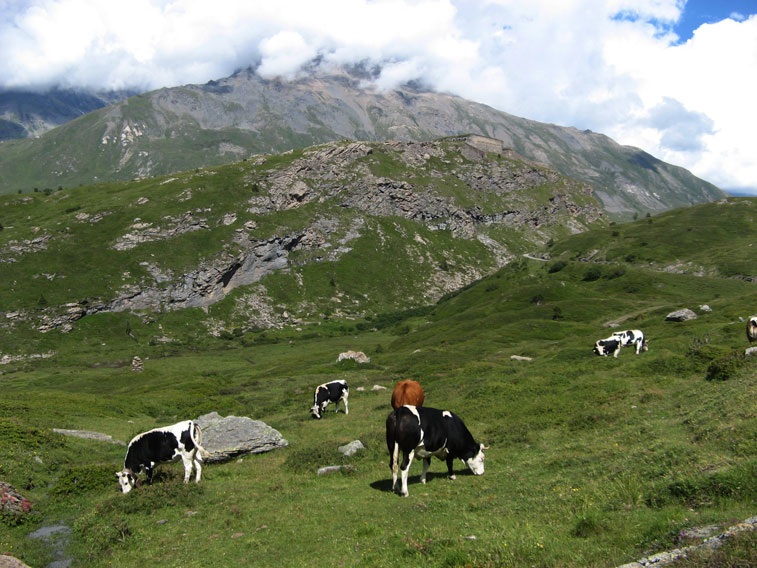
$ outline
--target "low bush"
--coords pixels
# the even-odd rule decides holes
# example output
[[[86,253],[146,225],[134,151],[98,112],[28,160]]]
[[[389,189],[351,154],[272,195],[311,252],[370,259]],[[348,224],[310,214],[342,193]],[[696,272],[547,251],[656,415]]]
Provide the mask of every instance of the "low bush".
[[[712,381],[724,381],[733,377],[746,363],[746,359],[743,350],[739,349],[721,356],[711,362],[707,368],[706,379]]]

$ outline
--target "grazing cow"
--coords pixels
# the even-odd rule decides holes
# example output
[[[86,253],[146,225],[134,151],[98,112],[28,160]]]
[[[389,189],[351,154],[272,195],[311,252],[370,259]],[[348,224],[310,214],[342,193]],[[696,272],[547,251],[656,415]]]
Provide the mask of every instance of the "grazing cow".
[[[420,479],[422,483],[426,484],[426,474],[433,456],[446,461],[449,479],[455,479],[452,467],[454,459],[461,459],[475,475],[482,475],[484,471],[484,450],[488,448],[482,444],[478,444],[460,418],[450,412],[426,407],[402,406],[392,412],[388,417],[386,423],[386,436],[390,459],[390,467],[392,471],[393,491],[408,497],[407,481],[408,471],[415,455],[423,460],[423,467]],[[397,488],[398,468],[401,473],[401,488]],[[403,454],[402,462],[398,463],[400,450]]]
[[[637,356],[642,351],[648,351],[648,341],[641,330],[636,329],[634,330],[627,330],[619,332],[614,332],[611,336],[620,338],[621,346],[635,346]]]
[[[621,348],[621,342],[619,338],[613,336],[608,338],[598,340],[595,344],[593,351],[597,356],[606,356],[611,353],[617,358]]]
[[[635,345],[637,354],[648,349],[648,340],[646,340],[643,333],[639,330],[629,330],[620,332],[614,332],[611,337],[598,340],[593,348],[593,352],[600,356],[606,356],[611,353],[616,359],[623,346]]]
[[[424,401],[424,394],[421,385],[416,381],[409,379],[405,379],[397,383],[392,394],[391,401],[391,405],[395,410],[400,407],[405,405],[422,406]]]
[[[160,463],[174,461],[181,457],[185,472],[184,483],[188,483],[194,465],[196,473],[195,482],[200,482],[202,468],[201,464],[202,458],[211,455],[200,445],[201,439],[201,432],[198,426],[190,419],[170,426],[154,429],[136,436],[130,441],[125,458],[123,470],[116,473],[122,492],[127,493],[138,484],[137,475],[141,470],[145,471],[148,484],[152,482],[153,468]]]
[[[319,419],[329,403],[335,403],[335,412],[338,412],[338,406],[340,400],[344,402],[345,414],[349,414],[348,403],[349,389],[345,380],[337,380],[320,385],[315,389],[314,396],[314,404],[311,411],[313,417]]]
[[[757,315],[756,315],[749,318],[747,322],[746,331],[747,338],[750,343],[757,341]]]

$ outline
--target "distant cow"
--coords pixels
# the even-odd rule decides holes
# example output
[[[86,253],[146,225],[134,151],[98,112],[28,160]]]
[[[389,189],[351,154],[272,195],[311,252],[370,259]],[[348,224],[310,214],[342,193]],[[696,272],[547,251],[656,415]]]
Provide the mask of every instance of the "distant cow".
[[[431,462],[431,455],[446,461],[449,479],[455,479],[452,467],[454,459],[461,459],[475,475],[482,475],[484,471],[484,454],[485,446],[476,442],[467,428],[459,417],[450,412],[426,407],[402,406],[392,412],[388,417],[386,423],[386,436],[390,459],[390,467],[392,471],[393,491],[408,497],[407,480],[409,468],[415,455],[423,460],[423,467],[420,479],[422,483],[426,484],[426,474]],[[401,475],[401,488],[397,487],[398,469]],[[403,455],[402,462],[398,463],[400,450]]]
[[[144,469],[148,484],[152,483],[153,469],[157,464],[182,459],[185,471],[184,482],[188,482],[191,475],[192,467],[196,470],[195,483],[200,481],[202,469],[202,457],[211,455],[201,445],[201,432],[198,426],[190,419],[170,426],[154,429],[136,436],[130,441],[125,458],[123,470],[116,473],[122,492],[127,493],[139,484],[137,476]]]
[[[641,330],[635,329],[633,330],[627,330],[613,333],[612,336],[617,337],[621,340],[621,346],[635,346],[637,356],[642,351],[648,351],[648,341]]]
[[[338,412],[339,400],[343,401],[345,409],[345,414],[349,414],[348,403],[349,389],[345,380],[337,380],[320,385],[315,389],[314,396],[314,404],[311,411],[313,417],[318,419],[322,418],[321,414],[325,409],[329,403],[335,403],[335,408],[334,412]]]
[[[424,401],[424,393],[420,384],[416,381],[409,379],[405,379],[397,383],[392,394],[391,401],[391,405],[395,410],[400,407],[405,405],[422,406]]]
[[[616,359],[623,346],[635,345],[637,354],[648,349],[648,342],[640,330],[626,330],[628,331],[616,332],[610,337],[598,340],[593,348],[593,352],[600,356],[606,356],[611,353]]]
[[[750,343],[757,341],[757,315],[756,315],[749,318],[747,322],[746,331],[747,338]]]

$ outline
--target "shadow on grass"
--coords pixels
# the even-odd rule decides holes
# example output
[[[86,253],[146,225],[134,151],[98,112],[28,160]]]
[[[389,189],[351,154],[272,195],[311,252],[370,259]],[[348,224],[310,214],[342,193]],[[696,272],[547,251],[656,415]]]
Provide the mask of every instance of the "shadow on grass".
[[[370,487],[376,490],[386,492],[392,492],[392,481],[390,473],[386,479],[378,480],[371,483]],[[447,481],[447,476],[446,472],[436,472],[436,473],[429,471],[426,476],[427,480],[427,485],[436,478],[441,478]],[[412,486],[417,485],[422,488],[424,486],[420,482],[420,474],[408,477],[408,491],[412,493]],[[465,470],[454,471],[455,477],[474,475],[467,469]]]

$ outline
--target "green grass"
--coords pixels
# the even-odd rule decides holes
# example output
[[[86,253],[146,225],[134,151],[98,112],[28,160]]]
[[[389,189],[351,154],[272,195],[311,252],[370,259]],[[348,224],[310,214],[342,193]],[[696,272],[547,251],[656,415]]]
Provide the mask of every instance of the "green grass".
[[[714,523],[724,526],[753,515],[756,503],[755,362],[748,361],[724,381],[707,381],[705,371],[714,357],[745,344],[737,317],[755,304],[753,284],[738,280],[655,273],[631,267],[621,276],[584,282],[584,264],[572,262],[553,274],[545,263],[523,262],[506,269],[406,319],[375,318],[396,324],[372,332],[338,324],[306,338],[295,330],[252,334],[171,346],[150,345],[140,326],[134,326],[137,343],[118,333],[99,350],[82,341],[104,331],[90,322],[55,358],[2,368],[5,400],[0,406],[0,475],[32,498],[38,516],[18,527],[2,527],[7,548],[31,563],[44,561],[46,552],[24,536],[42,524],[65,522],[74,529],[69,553],[85,566],[134,565],[148,560],[171,566],[238,565],[253,557],[258,565],[471,566],[610,566],[677,546],[677,536],[684,528]],[[291,443],[287,449],[205,468],[203,483],[184,487],[179,465],[163,466],[157,484],[122,497],[110,476],[123,458],[124,447],[56,436],[51,427],[92,429],[126,441],[137,432],[213,410],[261,419],[279,430]],[[392,494],[383,424],[389,409],[387,391],[371,392],[373,384],[388,386],[407,376],[423,382],[427,405],[450,409],[462,416],[476,438],[490,445],[485,476],[475,478],[456,463],[457,481],[446,480],[442,462],[433,463],[426,487],[416,482],[421,468],[413,464],[407,500]],[[617,359],[592,356],[592,342],[610,332],[602,324],[623,314],[634,314],[623,327],[641,327],[651,339],[651,350],[638,356],[625,349]],[[329,413],[318,423],[307,416],[313,386],[334,378],[348,379],[352,392],[349,415]],[[663,322],[667,310],[708,301],[714,311],[682,324]],[[347,349],[361,349],[371,356],[371,365],[335,364],[336,354]],[[368,450],[344,459],[335,448],[354,439],[361,439]],[[316,476],[316,467],[343,463],[355,466],[351,473]],[[146,361],[144,373],[132,373],[127,362],[138,352]],[[512,361],[512,354],[532,356],[534,361]],[[562,307],[562,319],[553,320],[554,306]]]

